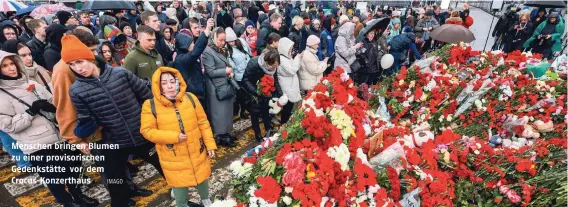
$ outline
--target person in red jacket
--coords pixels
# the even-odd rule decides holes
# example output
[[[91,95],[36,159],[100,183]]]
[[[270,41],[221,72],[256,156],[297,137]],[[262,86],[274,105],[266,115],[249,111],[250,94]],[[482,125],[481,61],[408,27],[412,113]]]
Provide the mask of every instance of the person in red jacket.
[[[451,24],[462,25],[463,27],[463,22],[461,18],[460,17],[460,12],[458,11],[454,11],[451,13],[451,17],[445,20],[445,24]]]
[[[246,30],[245,29],[245,33],[242,34],[241,38],[243,38],[248,44],[251,50],[252,56],[257,56],[257,48],[256,41],[258,37],[258,31],[254,26],[253,22],[251,20],[247,20],[245,24]]]
[[[472,17],[470,15],[470,10],[468,9],[464,9],[466,10],[462,11],[461,15],[460,15],[463,22],[463,26],[469,29],[470,26],[473,25],[474,21]]]

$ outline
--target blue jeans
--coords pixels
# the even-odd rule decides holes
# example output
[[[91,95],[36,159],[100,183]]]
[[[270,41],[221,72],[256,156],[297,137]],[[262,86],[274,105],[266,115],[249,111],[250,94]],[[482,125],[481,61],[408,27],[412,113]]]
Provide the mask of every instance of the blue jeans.
[[[383,74],[384,74],[383,76],[387,77],[392,75],[398,72],[399,71],[401,66],[404,61],[402,60],[401,59],[402,53],[398,52],[391,51],[391,55],[393,56],[394,60],[393,67],[392,65],[390,69],[384,69]]]
[[[29,161],[25,161],[24,159],[25,155],[19,148],[12,148],[12,144],[14,143],[15,145],[16,141],[13,138],[6,133],[2,131],[0,131],[0,139],[4,148],[16,161],[17,166],[20,167],[31,167],[31,163]]]

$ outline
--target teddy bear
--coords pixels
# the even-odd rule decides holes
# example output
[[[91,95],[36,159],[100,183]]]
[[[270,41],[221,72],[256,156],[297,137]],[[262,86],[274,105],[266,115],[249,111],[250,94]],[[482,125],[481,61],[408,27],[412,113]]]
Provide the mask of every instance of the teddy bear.
[[[282,109],[282,107],[288,103],[288,99],[287,95],[283,94],[280,98],[272,98],[269,102],[269,108],[270,106],[269,113],[272,114],[278,114]]]
[[[537,129],[540,132],[549,132],[554,130],[554,126],[552,120],[550,120],[547,122],[545,122],[541,120],[538,120],[533,123],[533,124]]]
[[[540,137],[540,133],[530,125],[526,124],[524,126],[524,130],[521,135],[522,137],[529,138],[538,138]]]

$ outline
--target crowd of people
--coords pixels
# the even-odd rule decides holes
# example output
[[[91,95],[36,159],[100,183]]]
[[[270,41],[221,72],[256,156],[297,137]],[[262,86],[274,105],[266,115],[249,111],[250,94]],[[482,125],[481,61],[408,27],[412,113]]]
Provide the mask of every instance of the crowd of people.
[[[521,9],[511,5],[507,9],[499,19],[491,35],[497,39],[492,49],[496,50],[501,49],[505,52],[511,52],[516,50],[525,51],[530,51],[541,54],[548,59],[553,59],[554,55],[562,50],[562,39],[565,32],[565,24],[561,16],[561,9],[547,9],[543,7],[535,8],[531,10],[527,7]]]
[[[101,174],[111,196],[111,206],[132,206],[136,204],[130,197],[152,195],[151,191],[139,188],[132,182],[131,173],[137,170],[127,163],[133,156],[151,163],[171,186],[177,207],[188,206],[188,187],[196,186],[204,206],[211,206],[208,191],[208,179],[211,173],[210,158],[214,157],[217,146],[234,147],[238,138],[230,134],[235,116],[250,120],[257,141],[271,134],[277,125],[285,124],[304,95],[319,82],[323,76],[338,67],[343,68],[357,83],[376,84],[384,77],[395,74],[401,66],[422,58],[423,54],[444,44],[430,38],[430,32],[443,24],[457,24],[468,28],[474,23],[466,3],[463,9],[442,11],[438,5],[398,10],[391,7],[370,7],[363,11],[350,4],[333,6],[330,14],[325,14],[321,5],[313,4],[303,9],[301,5],[287,2],[272,5],[267,2],[206,2],[182,5],[178,0],[168,5],[159,2],[151,9],[138,2],[135,10],[57,12],[55,19],[35,19],[29,16],[1,21],[0,132],[3,146],[13,157],[63,155],[75,155],[81,152],[63,149],[13,148],[13,144],[79,144],[82,153],[104,156],[110,158],[94,163],[106,170]],[[535,16],[507,17],[502,24],[511,28],[497,30],[496,35],[507,34],[506,51],[529,46],[537,51],[555,50],[558,34],[564,27],[557,13],[552,12],[547,16],[539,9]],[[99,205],[98,201],[84,195],[76,184],[47,184],[57,202],[67,207]],[[58,166],[69,168],[81,166],[81,162],[47,162],[16,159],[19,167]],[[274,77],[276,90],[270,98],[260,94],[256,84],[266,75]],[[279,117],[269,114],[269,101],[285,95],[289,98]],[[86,147],[89,142],[118,145],[119,149],[90,150]],[[367,25],[382,18],[391,18],[387,28],[365,29]],[[41,173],[40,177],[51,178],[78,177],[80,173]],[[381,65],[381,58],[387,54],[394,56],[394,65]],[[105,182],[112,179],[122,179],[125,183]],[[521,24],[508,24],[518,20]],[[262,133],[260,119],[264,128]]]

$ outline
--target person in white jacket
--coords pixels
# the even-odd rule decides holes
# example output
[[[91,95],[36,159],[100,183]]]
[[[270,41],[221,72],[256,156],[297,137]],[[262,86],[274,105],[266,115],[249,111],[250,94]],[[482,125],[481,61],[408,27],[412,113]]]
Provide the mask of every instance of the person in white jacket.
[[[303,53],[301,67],[299,71],[300,85],[301,90],[306,91],[312,89],[323,77],[324,72],[328,66],[327,64],[329,57],[327,57],[322,61],[319,60],[317,56],[317,50],[320,42],[319,38],[313,35],[310,35],[307,40],[307,46]]]
[[[84,195],[81,190],[81,186],[76,182],[58,182],[70,178],[80,179],[78,172],[73,172],[69,169],[82,166],[81,161],[46,161],[45,156],[80,156],[79,150],[70,150],[70,146],[61,147],[68,144],[60,137],[55,120],[55,107],[52,103],[52,94],[42,85],[28,77],[22,60],[15,54],[0,50],[0,130],[5,132],[15,139],[23,152],[27,155],[44,158],[40,160],[30,160],[32,167],[42,171],[38,173],[43,179],[51,181],[47,186],[57,202],[65,207],[92,206],[100,205],[98,201]],[[54,145],[61,145],[55,148]],[[56,168],[61,170],[52,170]]]
[[[278,49],[280,56],[280,63],[279,67],[277,71],[279,83],[281,87],[282,93],[288,97],[288,103],[283,106],[281,114],[281,124],[286,123],[291,116],[294,104],[302,100],[300,89],[300,82],[298,76],[298,72],[300,69],[302,57],[302,53],[295,56],[297,57],[292,58],[292,53],[294,42],[287,38],[282,38],[279,42]]]

